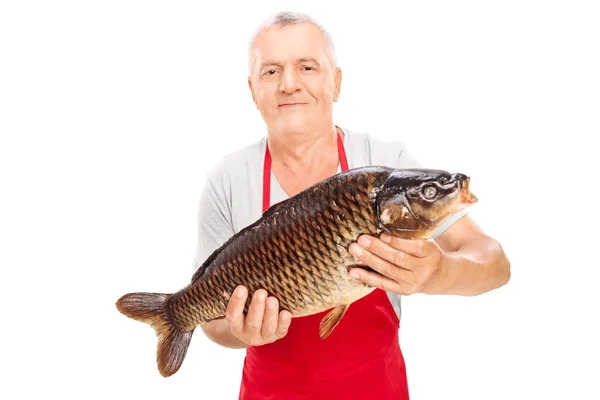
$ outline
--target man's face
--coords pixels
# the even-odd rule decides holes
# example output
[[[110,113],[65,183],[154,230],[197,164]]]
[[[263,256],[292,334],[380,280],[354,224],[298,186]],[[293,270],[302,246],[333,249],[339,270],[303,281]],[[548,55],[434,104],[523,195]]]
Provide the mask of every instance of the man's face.
[[[341,72],[339,68],[333,69],[326,52],[326,42],[318,28],[310,23],[301,23],[283,27],[277,26],[267,28],[260,32],[256,40],[253,56],[252,72],[248,80],[254,101],[270,131],[275,131],[299,134],[309,131],[332,127],[332,116],[333,102],[338,100],[341,81]]]

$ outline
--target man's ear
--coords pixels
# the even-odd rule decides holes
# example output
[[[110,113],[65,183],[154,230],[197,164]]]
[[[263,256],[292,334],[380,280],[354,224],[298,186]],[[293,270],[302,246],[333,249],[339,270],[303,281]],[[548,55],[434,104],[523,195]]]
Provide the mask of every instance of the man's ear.
[[[342,70],[338,67],[337,67],[334,72],[334,80],[335,88],[334,93],[333,100],[335,103],[339,99],[341,87],[342,75]]]
[[[249,75],[248,77],[248,83],[252,96],[253,102],[254,102],[257,109],[258,109],[258,106],[256,98],[254,94],[252,79]]]

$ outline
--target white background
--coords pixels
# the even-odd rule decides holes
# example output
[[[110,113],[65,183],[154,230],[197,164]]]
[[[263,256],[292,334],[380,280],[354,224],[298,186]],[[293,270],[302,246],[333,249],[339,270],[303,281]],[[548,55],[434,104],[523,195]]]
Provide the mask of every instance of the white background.
[[[113,305],[122,294],[135,291],[175,292],[189,281],[195,249],[198,200],[207,169],[225,154],[256,141],[265,134],[264,124],[252,102],[246,81],[247,45],[251,33],[269,14],[286,9],[309,12],[332,32],[343,74],[341,97],[335,108],[335,124],[390,140],[403,140],[413,154],[428,166],[466,173],[472,177],[472,189],[480,200],[470,214],[503,245],[512,263],[512,279],[506,287],[477,297],[415,295],[404,299],[401,336],[412,399],[598,399],[599,322],[598,277],[598,150],[591,144],[600,131],[600,15],[593,1],[482,1],[358,2],[354,5],[321,1],[222,2],[176,1],[3,1],[0,9],[0,292],[2,297],[0,397],[8,399],[52,398],[73,399],[237,399],[244,351],[221,349],[197,331],[180,372],[165,380],[155,368],[156,337],[150,327],[122,316]]]

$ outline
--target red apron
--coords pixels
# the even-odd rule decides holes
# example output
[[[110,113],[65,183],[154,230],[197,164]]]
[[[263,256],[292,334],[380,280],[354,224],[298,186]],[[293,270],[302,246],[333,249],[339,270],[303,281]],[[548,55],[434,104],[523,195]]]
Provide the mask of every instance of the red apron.
[[[328,338],[321,340],[319,336],[319,325],[322,319],[330,310],[309,316],[294,318],[285,337],[271,344],[247,348],[244,364],[239,400],[316,400],[320,399],[369,400],[409,400],[404,360],[399,344],[399,320],[385,292],[378,288],[370,294],[351,304],[341,321]],[[270,187],[271,159],[267,144],[265,160],[263,187],[263,213],[270,205]],[[348,167],[342,140],[338,134],[338,151],[342,171],[347,171]]]

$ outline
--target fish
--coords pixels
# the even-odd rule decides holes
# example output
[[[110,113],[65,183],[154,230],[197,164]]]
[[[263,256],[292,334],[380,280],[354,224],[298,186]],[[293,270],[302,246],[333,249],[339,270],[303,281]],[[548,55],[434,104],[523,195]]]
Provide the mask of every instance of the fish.
[[[141,292],[125,294],[116,303],[117,310],[128,317],[148,324],[154,328],[158,337],[157,363],[160,374],[167,378],[177,372],[182,364],[195,329],[198,325],[225,317],[228,302],[237,285],[244,285],[250,294],[243,310],[247,315],[252,293],[262,288],[278,299],[280,310],[288,310],[294,319],[332,309],[322,320],[319,330],[320,338],[325,340],[340,321],[351,304],[376,289],[351,277],[348,272],[353,268],[369,268],[351,255],[347,249],[362,234],[379,237],[383,232],[406,239],[427,239],[451,216],[479,200],[469,189],[470,178],[463,174],[431,169],[396,169],[383,166],[358,167],[334,175],[267,209],[260,218],[237,233],[212,253],[194,273],[189,284],[174,294]]]

